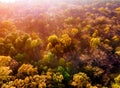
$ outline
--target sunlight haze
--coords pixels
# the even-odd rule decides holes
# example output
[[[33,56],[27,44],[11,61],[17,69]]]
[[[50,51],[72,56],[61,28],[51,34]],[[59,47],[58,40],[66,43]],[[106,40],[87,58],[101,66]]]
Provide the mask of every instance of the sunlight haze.
[[[7,3],[12,3],[18,0],[0,0],[0,2]]]

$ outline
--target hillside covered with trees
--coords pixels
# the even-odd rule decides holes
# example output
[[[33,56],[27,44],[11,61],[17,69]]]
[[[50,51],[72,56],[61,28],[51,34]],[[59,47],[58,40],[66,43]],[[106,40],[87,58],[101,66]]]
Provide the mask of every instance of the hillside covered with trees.
[[[25,0],[19,0],[13,3],[6,3],[0,2],[0,88],[120,88],[120,0]]]

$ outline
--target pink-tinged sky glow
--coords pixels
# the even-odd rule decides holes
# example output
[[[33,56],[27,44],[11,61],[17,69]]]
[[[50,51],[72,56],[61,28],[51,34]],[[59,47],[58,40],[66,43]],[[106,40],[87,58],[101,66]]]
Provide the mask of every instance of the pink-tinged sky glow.
[[[0,2],[5,3],[13,3],[17,1],[18,0],[0,0]]]

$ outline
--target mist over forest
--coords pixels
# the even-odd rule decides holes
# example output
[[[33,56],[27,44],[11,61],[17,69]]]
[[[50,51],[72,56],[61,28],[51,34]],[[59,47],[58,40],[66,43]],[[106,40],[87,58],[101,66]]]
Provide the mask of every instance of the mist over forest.
[[[8,1],[0,1],[0,88],[120,88],[120,0],[24,0]]]

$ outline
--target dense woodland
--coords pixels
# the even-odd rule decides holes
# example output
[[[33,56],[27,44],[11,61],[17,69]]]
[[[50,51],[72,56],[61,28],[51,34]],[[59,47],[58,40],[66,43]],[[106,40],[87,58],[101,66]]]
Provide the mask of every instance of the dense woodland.
[[[30,0],[26,1],[22,0],[15,3],[0,3],[0,87],[3,88],[120,88],[120,0],[59,0]]]

